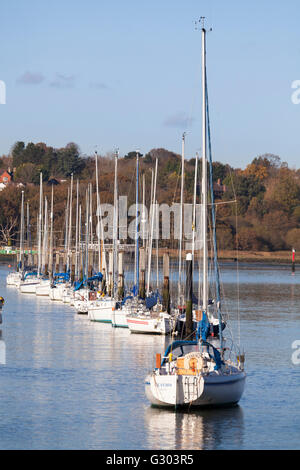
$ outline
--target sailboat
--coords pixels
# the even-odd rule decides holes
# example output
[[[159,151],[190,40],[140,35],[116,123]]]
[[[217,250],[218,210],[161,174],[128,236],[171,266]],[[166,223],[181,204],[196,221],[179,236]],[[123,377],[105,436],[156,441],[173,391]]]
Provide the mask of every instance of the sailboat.
[[[219,323],[219,346],[208,342],[209,326],[208,316],[209,312],[208,259],[208,212],[207,193],[208,189],[207,130],[210,144],[210,138],[206,73],[206,30],[203,24],[202,31],[202,139],[202,208],[203,274],[201,314],[198,319],[197,329],[195,339],[174,341],[170,343],[162,358],[160,354],[156,354],[156,368],[145,378],[145,394],[152,405],[167,407],[187,407],[223,406],[237,403],[243,394],[246,376],[244,369],[244,355],[238,354],[235,358],[231,358],[230,351],[225,346],[222,329],[221,304],[218,291],[216,305]],[[193,259],[192,253],[187,253],[186,258],[186,319],[190,326],[192,320],[192,281]],[[217,253],[214,206],[212,202],[212,219],[215,273],[218,278]],[[210,181],[212,181],[212,165],[210,165]]]
[[[87,303],[87,307],[88,319],[93,322],[112,323],[112,317],[116,304],[115,297],[116,299],[116,279],[117,257],[118,233],[118,191],[117,186],[118,164],[118,159],[119,153],[117,149],[115,153],[114,184],[114,206],[113,229],[113,252],[110,253],[110,265],[111,275],[109,284],[109,294],[103,292],[99,294],[95,293],[97,297]],[[105,265],[105,253],[102,261],[101,246],[104,240],[102,220],[100,218],[100,201],[98,187],[98,174],[97,153],[96,155],[96,179],[97,201],[98,227],[98,241],[99,263],[99,267]],[[101,272],[99,274],[99,281],[101,276],[101,282],[103,278]]]
[[[41,284],[42,272],[42,231],[43,227],[42,218],[43,194],[42,172],[40,174],[40,190],[39,203],[38,226],[38,265],[37,272],[29,272],[25,274],[20,283],[19,288],[20,292],[24,293],[35,294],[36,292],[36,287]]]
[[[126,314],[127,324],[131,333],[150,334],[155,334],[166,335],[172,332],[173,328],[173,322],[170,314],[163,309],[158,292],[150,293],[150,280],[151,262],[154,222],[155,218],[158,231],[158,219],[156,195],[156,188],[158,164],[158,160],[156,158],[155,174],[153,191],[151,203],[151,215],[150,213],[151,225],[148,255],[148,275],[146,295],[145,299],[139,298],[139,268],[139,244],[138,221],[139,184],[139,155],[137,151],[136,172],[136,208],[137,212],[136,217],[136,234],[135,267],[135,278],[134,297],[126,302],[123,309]]]
[[[6,282],[7,285],[11,285],[16,287],[20,287],[19,286],[21,282],[24,269],[24,214],[24,191],[22,191],[21,206],[21,216],[20,239],[20,243],[18,261],[18,270],[10,273],[7,275]]]

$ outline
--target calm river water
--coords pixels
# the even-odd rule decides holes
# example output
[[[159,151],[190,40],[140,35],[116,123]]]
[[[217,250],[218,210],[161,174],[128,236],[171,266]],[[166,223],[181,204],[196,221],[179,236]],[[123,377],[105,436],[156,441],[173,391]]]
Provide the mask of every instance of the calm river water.
[[[6,364],[0,365],[0,449],[104,449],[108,450],[147,449],[181,450],[216,449],[300,449],[300,365],[292,357],[300,359],[292,345],[298,339],[300,348],[300,271],[293,276],[289,266],[239,265],[239,310],[238,305],[236,264],[223,264],[222,269],[223,288],[227,296],[226,308],[231,319],[231,330],[238,335],[237,318],[241,318],[241,342],[245,349],[247,378],[245,391],[238,407],[221,410],[211,410],[183,413],[156,409],[149,406],[144,393],[144,379],[147,372],[153,368],[156,352],[164,352],[166,338],[157,336],[131,335],[128,330],[114,329],[109,325],[90,323],[87,318],[76,315],[72,307],[19,293],[15,288],[7,288],[5,281],[9,269],[4,265],[0,266],[0,293],[5,299],[3,318],[1,346],[6,348]]]

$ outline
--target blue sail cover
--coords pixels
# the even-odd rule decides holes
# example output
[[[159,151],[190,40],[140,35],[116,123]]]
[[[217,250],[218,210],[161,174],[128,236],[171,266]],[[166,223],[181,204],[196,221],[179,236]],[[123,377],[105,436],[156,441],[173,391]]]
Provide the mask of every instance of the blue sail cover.
[[[74,291],[76,291],[80,289],[83,285],[85,285],[90,282],[97,281],[102,281],[103,277],[102,272],[101,274],[100,272],[95,275],[87,279],[84,278],[82,281],[75,281],[74,284]]]
[[[198,334],[200,334],[203,341],[206,341],[210,331],[210,325],[207,316],[206,312],[203,312],[202,316],[202,320],[198,323]]]
[[[215,361],[216,365],[214,369],[217,370],[219,370],[224,362],[223,362],[220,354],[218,350],[211,344],[205,341],[202,341],[202,345],[207,346],[209,350],[210,347],[213,351],[213,357]]]
[[[80,289],[83,285],[85,281],[86,280],[81,280],[83,281],[75,281],[74,284],[74,291],[76,291]]]
[[[132,291],[133,295],[136,296],[138,295],[138,287],[135,285],[134,284]]]
[[[156,305],[159,299],[160,301],[161,299],[161,298],[158,292],[157,293],[150,295],[152,296],[146,297],[145,303],[147,308],[150,309]]]
[[[100,281],[101,282],[103,278],[103,276],[101,272],[98,273],[91,277],[87,279],[87,282],[98,281]]]
[[[123,306],[126,302],[128,300],[133,299],[133,296],[127,296],[122,300],[121,305]]]
[[[33,276],[37,276],[37,271],[29,271],[25,273],[24,280],[28,278],[26,277]]]

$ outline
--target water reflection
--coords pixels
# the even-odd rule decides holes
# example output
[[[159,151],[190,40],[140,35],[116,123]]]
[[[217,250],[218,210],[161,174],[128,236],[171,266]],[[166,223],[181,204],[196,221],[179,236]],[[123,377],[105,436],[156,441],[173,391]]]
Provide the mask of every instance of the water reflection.
[[[209,409],[174,412],[173,410],[155,408],[151,407],[146,410],[145,415],[147,442],[147,447],[154,449],[192,449],[196,450],[209,449],[235,448],[238,449],[243,447],[244,439],[244,425],[243,412],[240,406],[214,410]]]
[[[299,395],[299,366],[293,365],[291,359],[293,342],[300,338],[299,319],[300,291],[299,287],[300,273],[291,276],[290,270],[284,267],[241,267],[240,305],[237,301],[236,265],[223,267],[224,290],[227,301],[223,303],[231,321],[225,331],[228,337],[232,326],[233,338],[237,338],[238,305],[240,306],[241,328],[241,340],[246,352],[247,389],[238,407],[228,409],[176,412],[152,408],[145,397],[144,378],[155,365],[155,352],[163,353],[171,339],[163,336],[134,335],[127,329],[113,329],[111,325],[89,322],[86,316],[77,316],[72,307],[46,299],[23,295],[13,288],[5,287],[6,268],[0,269],[1,294],[5,299],[3,330],[7,349],[6,366],[0,366],[0,448],[115,449],[226,449],[251,448],[299,448],[299,435],[300,409],[296,399]]]
[[[0,330],[0,365],[5,365],[6,363],[6,345],[2,335],[2,330]]]

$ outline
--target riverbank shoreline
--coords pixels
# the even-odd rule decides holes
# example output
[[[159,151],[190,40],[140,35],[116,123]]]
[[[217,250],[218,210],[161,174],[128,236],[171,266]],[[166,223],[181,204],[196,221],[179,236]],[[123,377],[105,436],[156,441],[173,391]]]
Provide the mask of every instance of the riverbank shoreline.
[[[282,264],[287,264],[291,263],[292,257],[291,251],[266,252],[252,251],[221,250],[218,250],[218,259],[223,262],[236,262],[259,263]],[[169,254],[170,258],[174,258],[178,257],[178,250],[170,249],[159,249],[159,256],[161,256],[165,253]],[[184,256],[190,251],[186,250],[183,255]],[[153,248],[153,254],[156,254],[156,250]],[[198,252],[195,252],[195,256],[198,257]],[[296,263],[297,265],[297,258]]]
[[[236,262],[259,263],[282,264],[287,264],[291,263],[292,259],[292,255],[290,251],[267,252],[251,251],[222,250],[221,250],[218,250],[218,259],[223,262]],[[178,257],[178,249],[159,248],[159,257],[162,257],[166,252],[172,260]],[[13,264],[16,254],[0,254],[0,263],[9,262]],[[154,247],[152,251],[153,256],[157,255],[156,254],[156,250]],[[189,251],[190,250],[185,250],[187,251],[183,251],[184,258]],[[198,253],[196,250],[195,255],[197,259]],[[297,254],[296,256],[296,265],[297,263]]]

